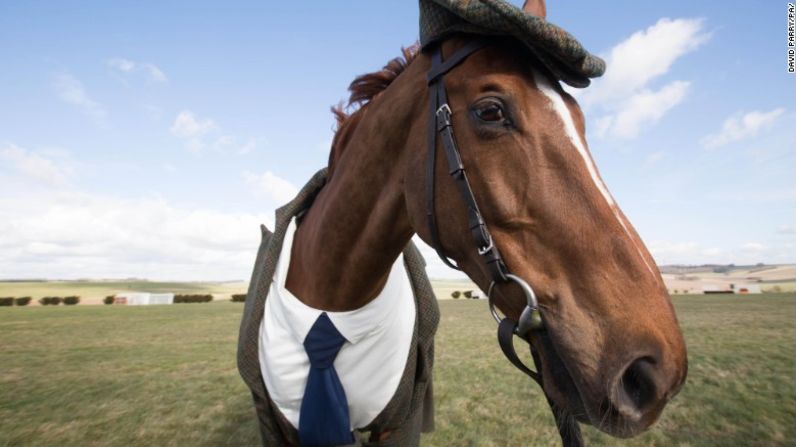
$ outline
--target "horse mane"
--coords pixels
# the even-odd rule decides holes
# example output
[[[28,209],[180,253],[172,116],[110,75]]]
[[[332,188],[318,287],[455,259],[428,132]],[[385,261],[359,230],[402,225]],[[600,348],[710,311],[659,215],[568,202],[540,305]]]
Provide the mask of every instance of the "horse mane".
[[[348,138],[359,123],[369,103],[389,86],[406,68],[412,62],[419,52],[419,46],[417,43],[407,47],[400,48],[402,55],[390,60],[381,70],[361,75],[355,78],[348,87],[350,94],[347,104],[341,103],[331,108],[337,124],[332,142],[329,158],[328,178],[331,178],[335,163],[340,157],[348,142]]]

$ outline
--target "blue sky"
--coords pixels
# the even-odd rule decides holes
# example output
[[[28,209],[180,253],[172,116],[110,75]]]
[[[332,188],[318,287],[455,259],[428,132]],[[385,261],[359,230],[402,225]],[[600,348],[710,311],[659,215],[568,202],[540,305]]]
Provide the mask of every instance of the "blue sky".
[[[215,280],[248,278],[258,242],[258,223],[271,223],[273,211],[326,162],[334,121],[328,107],[346,98],[346,87],[356,75],[377,69],[418,38],[417,4],[411,1],[283,2],[29,2],[0,2],[0,278],[146,277],[156,279]],[[549,2],[548,19],[576,35],[587,48],[609,60],[607,75],[576,95],[586,113],[589,147],[609,188],[660,263],[779,263],[796,261],[796,149],[796,76],[786,73],[786,2],[701,2]],[[456,276],[426,251],[432,277]]]

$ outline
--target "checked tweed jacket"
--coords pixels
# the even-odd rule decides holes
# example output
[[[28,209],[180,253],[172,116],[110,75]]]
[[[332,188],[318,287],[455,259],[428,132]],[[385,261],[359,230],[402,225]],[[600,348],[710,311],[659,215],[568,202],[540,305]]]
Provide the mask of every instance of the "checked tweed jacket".
[[[406,269],[409,274],[416,302],[416,314],[413,338],[404,371],[395,394],[382,411],[362,432],[379,433],[389,431],[390,435],[383,441],[360,440],[357,444],[370,447],[417,446],[420,441],[420,432],[433,431],[433,408],[432,371],[434,352],[433,338],[439,321],[439,308],[431,286],[425,272],[425,262],[411,240],[403,252]],[[282,414],[270,398],[262,377],[258,355],[259,330],[263,315],[265,303],[289,222],[293,216],[300,215],[307,209],[326,182],[327,172],[325,168],[315,174],[293,200],[276,211],[275,229],[272,233],[262,226],[262,237],[246,299],[240,329],[237,359],[239,371],[244,381],[250,388],[264,446],[298,446],[298,432]]]

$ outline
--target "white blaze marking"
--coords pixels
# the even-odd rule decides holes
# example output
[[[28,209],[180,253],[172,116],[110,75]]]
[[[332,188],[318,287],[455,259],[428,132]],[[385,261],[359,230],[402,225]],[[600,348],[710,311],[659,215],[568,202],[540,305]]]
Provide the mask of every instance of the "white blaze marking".
[[[632,242],[642,260],[650,272],[654,274],[654,271],[630,232],[613,198],[599,175],[595,166],[576,128],[570,111],[563,99],[550,83],[548,79],[537,71],[533,70],[534,79],[538,89],[550,100],[552,108],[557,113],[560,118],[567,136],[583,160],[593,182],[602,195],[613,212],[618,221]]]

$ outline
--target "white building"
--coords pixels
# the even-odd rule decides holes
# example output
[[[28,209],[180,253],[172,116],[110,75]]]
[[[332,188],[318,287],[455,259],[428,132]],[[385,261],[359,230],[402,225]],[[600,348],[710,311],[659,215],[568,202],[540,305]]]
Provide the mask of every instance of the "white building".
[[[174,301],[174,293],[152,293],[130,292],[121,292],[116,294],[115,299],[115,304],[140,305],[172,304]]]
[[[734,289],[735,293],[740,294],[758,294],[762,293],[760,284],[752,283],[738,283],[734,285]]]

